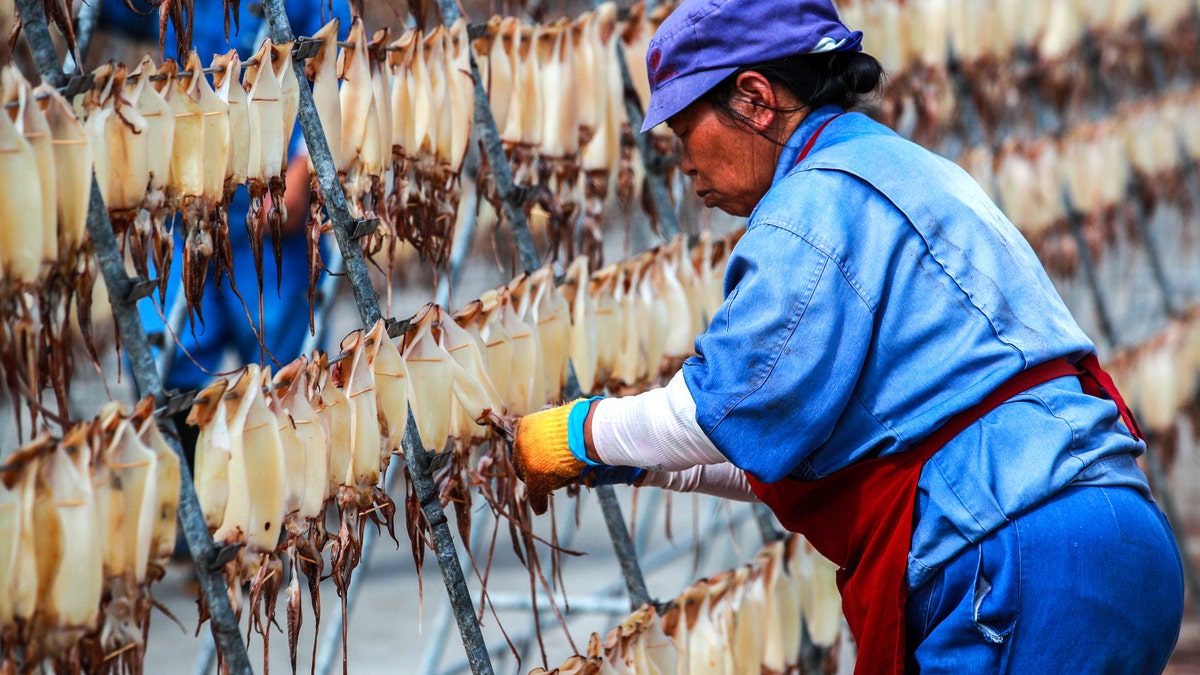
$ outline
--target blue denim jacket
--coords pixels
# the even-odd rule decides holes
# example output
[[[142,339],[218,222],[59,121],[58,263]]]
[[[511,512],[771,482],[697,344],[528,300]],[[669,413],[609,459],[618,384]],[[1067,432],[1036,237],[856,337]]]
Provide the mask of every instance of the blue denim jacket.
[[[696,406],[699,425],[728,459],[760,480],[818,479],[860,460],[901,452],[920,442],[953,415],[977,403],[1004,381],[1026,368],[1061,356],[1075,360],[1096,348],[1074,321],[1027,242],[964,170],[858,113],[845,114],[825,127],[808,156],[797,164],[801,149],[820,125],[842,110],[828,106],[808,115],[784,149],[770,189],[751,215],[747,231],[732,253],[725,280],[726,300],[683,369]],[[1076,378],[1060,378],[1015,397],[958,435],[930,460],[922,473],[908,576],[914,589],[957,553],[1070,483],[1122,484],[1150,493],[1134,459],[1145,447],[1128,433],[1111,401],[1082,394]]]

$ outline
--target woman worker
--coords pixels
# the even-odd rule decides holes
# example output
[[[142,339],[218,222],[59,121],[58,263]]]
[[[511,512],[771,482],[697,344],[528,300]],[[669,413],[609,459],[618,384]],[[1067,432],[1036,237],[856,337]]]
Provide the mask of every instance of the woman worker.
[[[845,613],[859,644],[858,672],[1144,673],[1161,671],[1173,650],[1181,622],[1183,589],[1179,550],[1135,460],[1146,446],[1112,382],[1096,363],[1095,347],[1072,318],[1026,241],[963,170],[851,109],[877,88],[883,74],[877,61],[859,50],[862,34],[844,27],[829,0],[686,0],[660,25],[646,57],[652,93],[643,131],[665,121],[679,138],[681,165],[707,206],[749,218],[747,230],[732,252],[725,280],[726,299],[688,361],[666,387],[631,397],[584,401],[526,416],[517,427],[513,459],[533,498],[581,479],[590,483],[628,481],[765,502],[788,529],[801,533],[838,565]]]

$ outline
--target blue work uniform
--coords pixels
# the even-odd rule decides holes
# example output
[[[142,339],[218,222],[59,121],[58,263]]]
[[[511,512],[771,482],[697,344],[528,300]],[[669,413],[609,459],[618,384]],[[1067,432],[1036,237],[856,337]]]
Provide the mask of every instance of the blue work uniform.
[[[1026,241],[964,170],[865,117],[830,106],[809,114],[783,149],[771,188],[756,208],[729,261],[725,282],[726,299],[683,368],[699,425],[728,460],[761,481],[820,479],[855,462],[910,450],[954,415],[977,404],[998,386],[1027,368],[1061,357],[1076,361],[1096,348],[1075,322]],[[910,624],[918,605],[938,616],[910,627],[910,644],[940,644],[936,654],[916,653],[921,671],[935,672],[949,645],[957,648],[944,670],[1018,662],[1055,653],[1039,643],[1039,629],[1102,636],[1130,630],[1125,616],[1084,608],[1076,625],[1027,626],[1018,659],[1012,637],[1023,585],[1027,603],[1047,586],[1069,587],[1068,555],[1036,563],[1037,574],[1022,568],[1021,548],[1015,541],[1019,521],[1055,507],[1090,525],[1109,529],[1087,541],[1137,539],[1143,569],[1131,572],[1129,547],[1093,545],[1084,555],[1108,572],[1089,582],[1114,597],[1132,592],[1147,636],[1142,665],[1161,667],[1174,645],[1182,612],[1182,582],[1177,549],[1135,460],[1145,447],[1129,433],[1112,401],[1085,395],[1074,376],[1050,381],[1011,399],[953,438],[927,462],[920,476],[908,570]],[[961,586],[968,599],[957,611],[939,614],[918,597]],[[1157,575],[1149,588],[1130,585],[1124,573]],[[982,657],[963,646],[963,630],[981,642]],[[980,620],[978,612],[994,607],[1009,622]],[[802,161],[801,149],[824,123],[830,122]]]
[[[205,283],[201,311],[203,322],[195,321],[194,329],[186,323],[178,336],[180,343],[165,382],[167,387],[189,390],[207,385],[229,351],[239,364],[261,361],[261,348],[255,329],[258,323],[258,286],[250,240],[245,225],[250,202],[245,186],[239,186],[228,209],[234,281],[242,299],[233,293],[226,278],[217,288],[215,271],[210,267]],[[278,274],[269,233],[263,233],[263,321],[266,349],[284,364],[296,357],[309,330],[307,254],[307,235],[304,231],[284,235],[282,250],[282,276]],[[241,2],[238,29],[230,22],[230,36],[225,36],[221,0],[195,0],[193,47],[207,66],[214,54],[223,54],[235,47],[243,61],[252,57],[268,33],[259,2]],[[284,3],[294,35],[312,35],[334,15],[342,20],[341,31],[343,38],[349,26],[348,9],[343,1],[334,3],[332,15],[326,0],[290,0]],[[158,12],[143,16],[130,11],[119,2],[107,2],[102,5],[101,25],[126,31],[134,36],[158,40]],[[183,228],[177,225],[173,263],[164,306],[170,308],[181,288],[184,235]],[[148,332],[163,330],[163,313],[149,297],[138,303],[139,312]],[[294,157],[305,146],[298,124],[292,135],[288,158]],[[164,38],[167,54],[175,53],[176,40],[173,26]]]

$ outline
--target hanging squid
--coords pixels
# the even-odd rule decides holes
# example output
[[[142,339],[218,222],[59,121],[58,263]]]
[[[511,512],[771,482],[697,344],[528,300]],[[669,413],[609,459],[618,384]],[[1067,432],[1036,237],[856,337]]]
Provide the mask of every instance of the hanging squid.
[[[12,393],[23,395],[28,402],[31,419],[37,420],[40,386],[43,381],[40,366],[40,331],[41,319],[37,292],[44,252],[43,242],[47,228],[39,176],[38,155],[23,134],[16,118],[29,94],[13,65],[0,72],[0,91],[4,102],[15,101],[22,105],[7,108],[0,115],[0,180],[10,192],[0,203],[0,281],[0,356],[5,382]],[[18,430],[20,426],[20,415],[17,411]]]

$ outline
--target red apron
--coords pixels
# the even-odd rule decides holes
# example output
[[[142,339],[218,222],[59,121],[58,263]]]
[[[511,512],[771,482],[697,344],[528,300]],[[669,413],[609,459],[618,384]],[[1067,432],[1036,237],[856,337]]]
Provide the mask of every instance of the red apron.
[[[1063,358],[1033,367],[1008,380],[977,405],[954,416],[921,443],[910,451],[856,463],[817,481],[782,480],[767,485],[746,474],[754,491],[789,530],[804,535],[818,551],[839,566],[838,581],[845,616],[859,646],[855,673],[903,673],[905,664],[905,616],[907,556],[910,550],[917,483],[925,461],[961,431],[1009,399],[1046,381],[1070,375],[1079,376],[1084,393],[1095,396],[1108,395],[1117,405],[1124,422],[1139,440],[1144,437],[1110,377],[1101,369],[1094,353],[1081,360],[1077,367]]]

